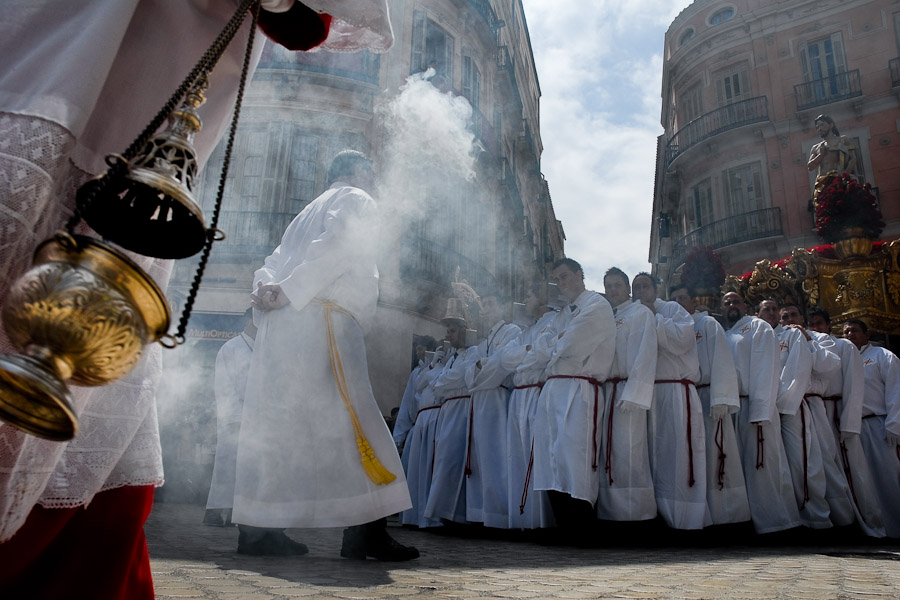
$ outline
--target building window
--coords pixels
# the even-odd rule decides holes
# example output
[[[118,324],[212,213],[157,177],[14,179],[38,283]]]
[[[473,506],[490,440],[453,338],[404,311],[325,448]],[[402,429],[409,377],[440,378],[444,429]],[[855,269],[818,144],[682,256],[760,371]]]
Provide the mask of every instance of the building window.
[[[841,81],[846,79],[835,76],[847,71],[841,33],[839,32],[830,36],[809,42],[800,48],[801,64],[805,82],[809,82],[831,78],[831,82],[822,82],[818,86],[823,94],[829,91],[834,95],[838,95]],[[816,90],[817,96],[820,90]]]
[[[712,193],[712,184],[711,179],[707,178],[691,188],[691,193],[687,209],[687,220],[685,233],[695,230],[714,221],[714,213]]]
[[[413,19],[411,73],[421,72],[429,68],[435,68],[436,76],[452,82],[452,63],[454,44],[454,40],[445,30],[429,19],[424,11],[415,11]]]
[[[765,208],[767,203],[763,190],[761,168],[759,162],[753,162],[726,170],[724,179],[726,191],[727,209],[729,216],[738,216]]]
[[[716,84],[718,105],[725,106],[751,97],[751,93],[749,79],[749,63],[743,62],[718,71],[714,76]]]
[[[736,13],[734,7],[726,7],[717,11],[710,16],[708,21],[710,26],[713,26],[721,24],[730,20],[734,17]]]
[[[695,30],[691,27],[682,34],[679,39],[678,44],[679,47],[683,45],[692,40],[695,34]]]
[[[681,95],[677,103],[678,107],[679,127],[680,129],[698,117],[702,114],[702,103],[701,84],[697,83]]]
[[[462,95],[468,99],[475,112],[476,123],[477,121],[477,112],[479,108],[480,86],[480,82],[481,76],[473,58],[466,55],[463,59],[462,86]]]

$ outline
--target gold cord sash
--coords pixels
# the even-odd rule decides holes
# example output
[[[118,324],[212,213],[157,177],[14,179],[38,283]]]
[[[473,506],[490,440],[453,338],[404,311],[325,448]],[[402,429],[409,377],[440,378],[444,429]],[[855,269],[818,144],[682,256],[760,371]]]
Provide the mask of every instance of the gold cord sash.
[[[364,432],[357,415],[351,403],[349,391],[343,369],[337,346],[332,316],[332,312],[337,311],[353,318],[353,314],[330,301],[316,299],[315,301],[323,306],[325,314],[326,329],[329,352],[336,385],[352,422],[362,466],[370,480],[377,485],[386,485],[396,480],[396,475],[392,473],[379,461],[365,436]]]

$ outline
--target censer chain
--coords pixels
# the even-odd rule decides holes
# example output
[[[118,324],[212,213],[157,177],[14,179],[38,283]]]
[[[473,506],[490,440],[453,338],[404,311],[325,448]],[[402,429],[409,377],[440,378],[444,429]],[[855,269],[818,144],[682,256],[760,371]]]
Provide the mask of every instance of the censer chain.
[[[253,27],[255,28],[260,0],[244,0],[216,39],[203,55],[170,98],[142,132],[121,155],[110,154],[106,159],[109,169],[102,179],[81,201],[77,202],[73,213],[66,225],[66,230],[71,234],[96,196],[106,188],[110,180],[123,174],[127,169],[127,162],[132,159],[166,120],[198,78],[212,71],[243,22],[247,12],[253,7]],[[249,35],[251,47],[255,30],[251,29]]]
[[[254,37],[253,33],[257,25],[259,7],[258,4],[251,9],[251,30],[244,58],[234,111],[226,146],[223,163],[223,167],[219,182],[215,204],[210,225],[207,231],[207,239],[202,250],[200,261],[180,318],[178,328],[174,336],[175,340],[179,345],[184,343],[186,329],[211,251],[213,242],[222,239],[217,226],[222,204],[230,162],[232,154],[246,81],[250,66]]]

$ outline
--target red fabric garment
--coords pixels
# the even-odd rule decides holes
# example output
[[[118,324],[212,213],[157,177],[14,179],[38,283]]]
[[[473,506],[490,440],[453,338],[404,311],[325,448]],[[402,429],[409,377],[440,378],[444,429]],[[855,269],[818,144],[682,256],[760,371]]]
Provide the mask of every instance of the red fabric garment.
[[[35,506],[22,527],[13,538],[0,546],[0,597],[24,600],[57,600],[89,598],[93,600],[153,600],[154,595],[149,558],[143,526],[152,508],[154,486],[127,486],[97,493],[87,507],[52,509]]]
[[[332,18],[329,14],[317,13],[299,2],[295,2],[291,9],[283,13],[276,13],[260,10],[258,21],[258,27],[265,35],[277,43],[292,51],[312,49],[325,41],[328,35]]]

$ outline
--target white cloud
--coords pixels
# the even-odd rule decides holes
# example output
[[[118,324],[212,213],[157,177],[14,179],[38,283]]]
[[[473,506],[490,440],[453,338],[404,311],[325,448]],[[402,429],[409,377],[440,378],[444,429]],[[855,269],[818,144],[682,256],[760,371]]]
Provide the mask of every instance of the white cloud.
[[[691,0],[632,0],[628,2],[556,0],[523,0],[542,92],[541,104],[542,170],[548,179],[556,213],[566,231],[566,254],[582,263],[589,287],[602,291],[602,274],[610,266],[617,265],[630,274],[649,269],[648,254],[657,136],[663,132],[659,122],[663,36],[669,24]]]

